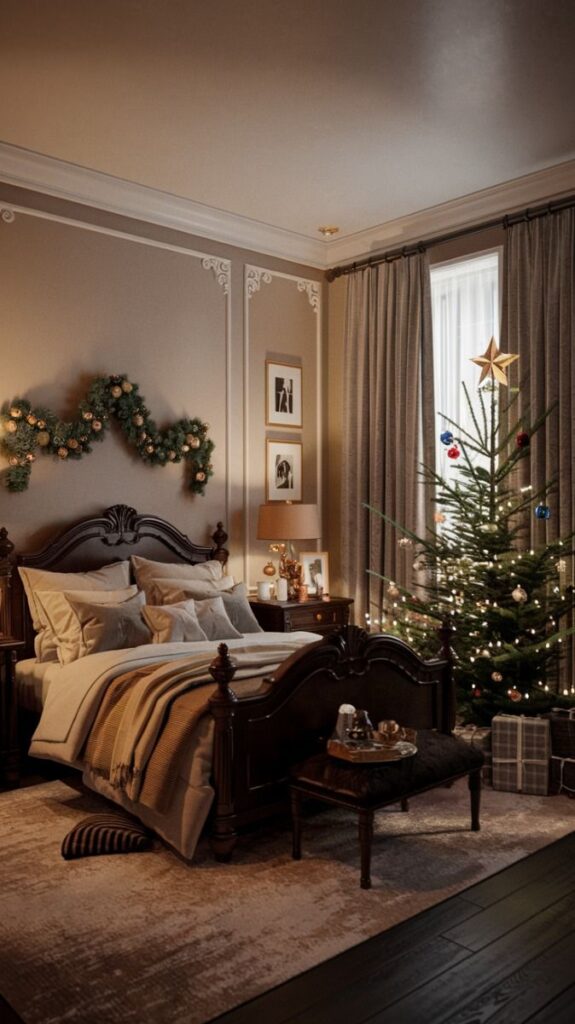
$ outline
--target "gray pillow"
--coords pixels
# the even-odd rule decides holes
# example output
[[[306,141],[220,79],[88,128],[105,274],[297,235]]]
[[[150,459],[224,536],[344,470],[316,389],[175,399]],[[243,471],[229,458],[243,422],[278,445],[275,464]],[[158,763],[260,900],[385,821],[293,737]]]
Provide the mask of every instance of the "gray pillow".
[[[241,637],[241,633],[237,631],[229,619],[223,604],[222,595],[195,602],[198,621],[208,640],[223,640]]]
[[[142,618],[141,612],[145,602],[144,594],[138,593],[135,597],[116,605],[98,605],[74,600],[70,602],[80,624],[82,638],[79,647],[79,656],[110,650],[119,650],[150,643],[151,639],[150,631]]]
[[[222,599],[225,610],[233,626],[242,634],[263,632],[252,611],[247,597],[248,593],[246,584],[242,582],[235,585],[229,590],[219,592],[218,596]],[[168,599],[171,603],[180,602],[192,598],[196,603],[197,610],[205,599],[214,598],[215,594],[206,591],[204,583],[196,583],[189,581],[182,581],[179,589],[175,580],[173,588],[164,592],[164,600]]]
[[[153,643],[181,642],[188,642],[208,639],[198,620],[195,603],[192,599],[176,604],[161,606],[154,606],[146,605],[142,610],[142,614],[153,635]]]

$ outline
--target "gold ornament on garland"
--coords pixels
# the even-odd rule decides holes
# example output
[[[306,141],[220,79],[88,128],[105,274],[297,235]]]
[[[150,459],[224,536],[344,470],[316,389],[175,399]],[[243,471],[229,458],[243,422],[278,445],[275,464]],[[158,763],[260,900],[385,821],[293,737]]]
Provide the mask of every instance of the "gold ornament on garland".
[[[213,474],[211,460],[214,444],[208,436],[208,424],[197,418],[182,418],[163,430],[159,430],[149,413],[137,384],[128,380],[124,374],[95,378],[80,405],[76,418],[68,423],[46,408],[33,408],[27,400],[16,400],[7,406],[8,411],[0,414],[0,451],[9,462],[4,481],[9,491],[18,493],[27,489],[37,450],[56,456],[62,461],[74,461],[91,452],[93,443],[102,441],[113,417],[117,420],[126,438],[143,460],[150,465],[164,465],[185,461],[189,464],[188,485],[193,492],[203,494],[207,481]]]

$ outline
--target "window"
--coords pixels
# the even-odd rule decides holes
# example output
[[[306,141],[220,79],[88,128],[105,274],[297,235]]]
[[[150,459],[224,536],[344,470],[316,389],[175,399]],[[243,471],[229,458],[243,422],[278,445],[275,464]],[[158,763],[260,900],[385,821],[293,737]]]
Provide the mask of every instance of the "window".
[[[474,436],[476,432],[465,399],[462,382],[466,383],[472,403],[477,391],[480,369],[469,360],[484,352],[492,335],[499,344],[499,293],[500,249],[432,266],[431,271],[435,406],[437,415],[436,469],[443,474],[446,467],[445,448],[439,440],[440,432],[451,427],[442,416],[449,417]]]

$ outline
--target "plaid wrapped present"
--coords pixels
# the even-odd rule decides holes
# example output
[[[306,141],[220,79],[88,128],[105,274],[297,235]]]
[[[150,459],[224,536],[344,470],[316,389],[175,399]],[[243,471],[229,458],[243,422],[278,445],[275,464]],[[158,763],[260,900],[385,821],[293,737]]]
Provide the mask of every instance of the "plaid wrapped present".
[[[494,789],[543,795],[547,795],[549,782],[550,736],[550,722],[546,719],[501,714],[494,717],[492,721],[492,769]]]
[[[565,793],[571,797],[575,797],[575,710],[552,708],[551,713],[547,716],[550,722],[551,742],[551,770],[550,793]]]
[[[487,785],[492,785],[492,764],[491,741],[491,728],[479,726],[472,724],[456,725],[453,731],[454,736],[464,740],[472,746],[482,750],[484,755],[484,764],[482,770],[482,782]]]

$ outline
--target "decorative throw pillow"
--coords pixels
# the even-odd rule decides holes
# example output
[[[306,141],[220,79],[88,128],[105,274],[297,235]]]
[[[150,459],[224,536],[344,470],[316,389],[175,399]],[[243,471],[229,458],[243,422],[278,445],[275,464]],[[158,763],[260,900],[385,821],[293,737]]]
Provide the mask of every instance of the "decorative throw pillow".
[[[102,605],[113,605],[120,604],[134,597],[137,593],[137,587],[134,585],[120,590],[100,591],[36,591],[36,598],[42,608],[43,616],[52,632],[57,648],[57,653],[61,664],[68,664],[81,656],[82,638],[81,624],[73,606],[70,602],[75,600],[86,603]]]
[[[78,822],[63,840],[61,851],[64,860],[105,854],[136,852],[153,849],[153,834],[136,820],[121,812],[105,812],[100,814],[95,814]]]
[[[232,624],[225,610],[222,596],[195,602],[198,621],[208,640],[223,640],[242,637]]]
[[[42,662],[58,660],[57,647],[50,627],[43,615],[42,607],[36,597],[36,591],[103,590],[116,590],[130,585],[130,566],[128,560],[104,566],[102,568],[83,572],[54,572],[42,569],[19,567],[19,573],[23,584],[29,607],[34,629],[37,634],[35,638],[35,651],[37,659]]]
[[[243,582],[221,592],[221,596],[225,610],[233,626],[242,634],[254,633],[263,631],[256,619],[249,604],[247,585]],[[161,595],[163,604],[180,602],[191,598],[195,600],[197,607],[204,600],[216,596],[202,583],[196,583],[188,581],[158,581],[155,585]],[[230,576],[223,579],[232,579]]]
[[[206,634],[199,624],[194,601],[190,600],[171,605],[161,606],[154,606],[146,605],[142,610],[142,614],[152,633],[152,643],[187,642],[208,639]]]
[[[195,580],[189,577],[183,578],[159,578],[150,582],[146,595],[147,603],[153,605],[170,605],[188,598],[199,599],[210,598],[216,596],[221,592],[233,590],[235,579],[231,576],[222,576],[221,580]]]
[[[134,597],[117,605],[97,605],[74,600],[70,602],[80,624],[81,632],[80,657],[107,650],[118,650],[134,647],[151,642],[150,632],[141,615],[145,600],[144,595],[139,593]]]
[[[221,579],[223,575],[223,567],[220,561],[212,560],[192,565],[185,563],[168,563],[156,561],[133,555],[131,560],[135,578],[139,588],[147,593],[152,582],[159,578],[179,579],[183,578],[208,581],[216,581]]]

